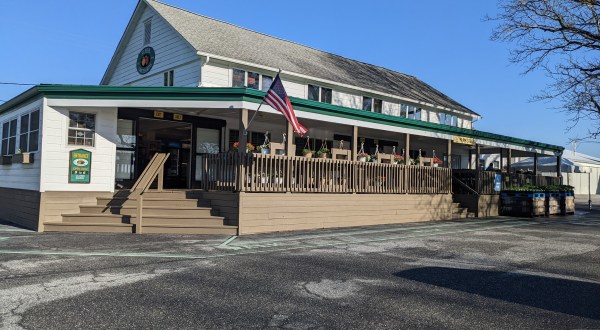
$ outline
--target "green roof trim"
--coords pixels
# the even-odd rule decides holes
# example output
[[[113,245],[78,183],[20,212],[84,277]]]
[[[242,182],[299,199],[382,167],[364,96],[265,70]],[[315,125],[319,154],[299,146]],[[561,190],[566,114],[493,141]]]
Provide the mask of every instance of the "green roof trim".
[[[0,114],[7,112],[18,106],[42,97],[54,99],[103,99],[158,100],[237,101],[260,103],[264,96],[264,92],[251,89],[241,88],[201,87],[150,87],[116,86],[64,85],[37,85],[8,101],[0,106]],[[555,152],[562,152],[564,147],[533,141],[485,132],[414,120],[354,109],[325,103],[290,97],[292,103],[295,109],[302,111],[399,127],[409,128],[438,133],[461,136],[528,147],[533,147]]]

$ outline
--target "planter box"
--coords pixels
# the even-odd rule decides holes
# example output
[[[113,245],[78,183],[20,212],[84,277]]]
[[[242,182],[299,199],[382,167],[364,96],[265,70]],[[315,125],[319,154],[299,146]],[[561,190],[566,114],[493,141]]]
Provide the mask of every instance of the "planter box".
[[[560,197],[559,202],[561,215],[574,214],[575,210],[574,193],[572,192],[562,192],[564,193],[560,193]]]
[[[34,154],[30,153],[24,153],[20,154],[16,154],[12,156],[12,163],[30,164],[34,162]]]
[[[546,214],[546,200],[545,193],[539,192],[520,192],[516,193],[508,192],[503,192],[501,195],[501,215],[524,217],[529,217],[542,216]]]
[[[8,165],[12,164],[12,156],[1,156],[0,159],[0,165]]]
[[[556,215],[561,214],[560,199],[561,198],[560,193],[547,193],[546,196],[546,210],[548,215]]]

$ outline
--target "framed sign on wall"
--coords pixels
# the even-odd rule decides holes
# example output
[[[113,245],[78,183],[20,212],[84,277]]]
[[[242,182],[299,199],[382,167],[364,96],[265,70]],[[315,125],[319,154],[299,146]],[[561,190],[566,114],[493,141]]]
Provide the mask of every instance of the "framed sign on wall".
[[[91,162],[92,152],[82,149],[78,149],[70,151],[69,164],[69,183],[90,184],[91,166]]]

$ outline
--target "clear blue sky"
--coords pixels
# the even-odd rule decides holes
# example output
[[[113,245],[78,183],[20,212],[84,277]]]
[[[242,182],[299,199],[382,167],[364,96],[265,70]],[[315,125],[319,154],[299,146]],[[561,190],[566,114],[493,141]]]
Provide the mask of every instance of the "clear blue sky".
[[[188,0],[163,0],[169,4],[257,31],[358,60],[382,66],[418,77],[481,115],[482,119],[475,124],[476,129],[564,146],[570,149],[567,138],[584,136],[588,128],[584,123],[567,133],[567,116],[556,108],[561,104],[530,102],[532,96],[544,89],[549,80],[540,72],[527,75],[520,75],[523,68],[509,63],[508,52],[511,45],[493,42],[488,39],[495,23],[482,21],[486,14],[493,15],[497,10],[495,1],[412,1],[406,0],[368,1],[286,1],[264,0],[249,1],[229,0],[210,1]],[[93,1],[71,0],[21,0],[17,1],[0,1],[0,82],[79,84],[98,84],[136,5],[137,0],[111,0]],[[0,85],[0,100],[9,100],[28,87]],[[585,143],[578,146],[577,151],[600,157],[600,143]]]

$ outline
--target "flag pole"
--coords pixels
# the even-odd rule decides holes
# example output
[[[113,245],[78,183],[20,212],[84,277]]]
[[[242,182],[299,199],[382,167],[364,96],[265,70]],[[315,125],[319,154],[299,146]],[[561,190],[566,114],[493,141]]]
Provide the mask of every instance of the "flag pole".
[[[264,97],[253,115],[248,123],[247,127],[244,130],[243,134],[246,136],[248,133],[248,129],[258,113],[260,109],[264,103]],[[276,79],[280,74],[282,70],[280,68],[276,76],[273,80],[267,91],[268,92],[271,88]]]

